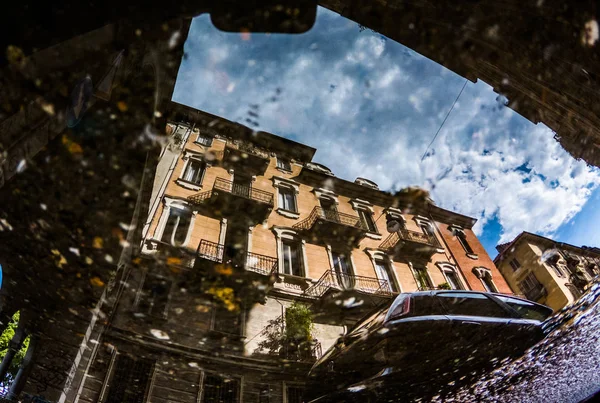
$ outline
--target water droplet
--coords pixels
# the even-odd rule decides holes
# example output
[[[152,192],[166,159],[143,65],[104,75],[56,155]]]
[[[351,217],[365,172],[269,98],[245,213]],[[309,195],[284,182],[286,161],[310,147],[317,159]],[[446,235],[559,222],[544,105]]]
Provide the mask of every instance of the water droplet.
[[[169,335],[165,332],[159,329],[151,329],[150,332],[155,338],[162,340],[168,340],[170,339]]]
[[[366,389],[366,386],[364,385],[356,385],[358,386],[353,386],[348,388],[347,390],[350,392],[351,392],[355,393]]]

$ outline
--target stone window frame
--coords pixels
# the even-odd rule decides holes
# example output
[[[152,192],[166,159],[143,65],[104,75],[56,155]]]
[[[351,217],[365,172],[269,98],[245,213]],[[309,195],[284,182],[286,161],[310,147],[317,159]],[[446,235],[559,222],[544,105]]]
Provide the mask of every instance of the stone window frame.
[[[306,386],[298,382],[288,381],[283,381],[283,389],[282,387],[283,394],[282,398],[283,396],[282,402],[285,403],[289,403],[288,398],[288,387],[293,387],[300,388],[306,391]]]
[[[292,173],[292,164],[293,164],[291,160],[276,156],[276,163],[275,165],[276,169],[284,173],[288,174]],[[287,164],[290,168],[288,169],[282,166],[280,166],[280,162],[283,165]]]
[[[170,288],[168,292],[167,301],[165,305],[164,311],[160,315],[156,314],[150,314],[149,316],[156,318],[167,320],[168,316],[169,308],[171,303],[172,295],[174,291],[175,287],[175,281],[167,276],[161,275],[162,274],[150,273],[147,269],[143,271],[142,278],[140,281],[138,289],[136,291],[134,301],[132,308],[133,312],[139,312],[139,306],[141,301],[143,289],[146,283],[146,279],[150,276],[161,279],[164,279],[170,282]]]
[[[221,331],[216,329],[217,315],[218,310],[219,312],[219,307],[214,306],[211,310],[210,327],[210,331],[212,332],[229,335],[229,336],[242,339],[246,337],[246,317],[245,313],[246,313],[244,306],[238,314],[240,323],[240,333],[230,333]],[[227,308],[220,308],[223,309]]]
[[[202,154],[188,150],[185,150],[182,157],[181,157],[184,162],[184,166],[182,168],[178,178],[175,181],[176,184],[187,189],[197,191],[202,189],[204,180],[206,175],[206,171],[213,165],[207,162],[203,157],[203,154]],[[192,160],[197,161],[203,164],[203,170],[202,175],[200,179],[200,183],[197,184],[183,179],[185,173],[189,164]]]
[[[484,267],[475,267],[471,270],[479,280],[480,280],[486,291],[485,292],[495,293],[499,292],[498,288],[495,282],[492,274],[492,270]],[[486,288],[488,288],[485,282],[484,283],[484,278],[485,276],[489,276],[490,281],[493,286],[494,290],[489,290]]]
[[[376,278],[380,279],[377,275],[376,262],[379,261],[383,261],[387,264],[389,269],[390,269],[392,278],[391,279],[395,284],[398,293],[402,293],[403,289],[402,285],[398,278],[397,274],[397,270],[394,264],[393,258],[391,256],[380,250],[374,249],[366,249],[365,251],[368,255],[371,261]]]
[[[461,226],[455,225],[450,225],[449,228],[450,232],[456,237],[459,243],[465,252],[466,256],[474,260],[478,260],[478,255],[474,253],[473,249],[466,238],[466,234]],[[466,243],[471,251],[470,253],[465,245]]]
[[[569,271],[565,260],[559,252],[555,251],[549,258],[542,262],[550,267],[556,276],[562,279],[564,279]],[[548,261],[553,259],[553,262]],[[515,260],[517,259],[512,259]]]
[[[352,249],[345,250],[341,250],[335,249],[337,248],[332,248],[330,244],[325,244],[325,248],[327,252],[331,271],[335,272],[335,269],[333,257],[334,249],[336,253],[339,252],[343,252],[347,256],[350,267],[348,268],[350,269],[348,275],[353,276],[357,275],[355,270],[356,266],[352,254]]]
[[[296,278],[310,279],[308,276],[309,271],[306,250],[306,242],[298,233],[298,232],[292,229],[284,227],[272,227],[276,237],[278,264],[278,275]],[[302,276],[297,276],[290,274],[284,273],[283,244],[283,239],[292,240],[299,243],[301,250],[301,255],[302,263],[301,261]]]
[[[338,194],[328,189],[322,188],[314,188],[312,191],[320,202],[321,199],[329,199],[335,202],[336,205],[340,205],[339,204]]]
[[[112,346],[111,356],[107,370],[105,374],[97,401],[100,402],[105,402],[109,397],[111,387],[115,378],[116,368],[120,357],[125,356],[131,357],[131,354],[124,351],[123,352],[119,351],[117,347]],[[156,359],[152,358],[143,358],[141,359],[153,362],[149,374],[144,396],[144,400],[148,400],[152,395],[153,387],[154,389],[155,378],[158,372],[159,365]]]
[[[198,211],[191,208],[192,204],[184,200],[183,200],[166,196],[163,199],[163,210],[159,219],[159,221],[152,237],[153,241],[160,242],[164,232],[171,208],[176,208],[188,210],[191,214],[190,224],[187,232],[185,240],[182,245],[177,246],[180,247],[187,247],[189,243],[194,226],[196,217]]]
[[[437,236],[436,226],[434,224],[432,220],[426,217],[418,215],[417,215],[413,217],[413,219],[421,231],[423,226],[428,226],[432,233],[440,245],[443,245],[443,242],[440,242],[440,237]],[[437,249],[437,253],[444,253],[445,249],[442,247],[438,248]]]
[[[514,273],[518,272],[523,266],[520,263],[516,257],[514,257],[508,261],[508,263]],[[515,269],[515,265],[511,264],[516,261],[516,265],[517,267]]]
[[[274,176],[272,179],[275,190],[275,194],[276,206],[275,211],[279,214],[287,218],[296,219],[300,217],[298,202],[298,195],[300,192],[300,184],[297,182],[292,180]],[[294,202],[296,211],[287,210],[279,207],[279,188],[285,188],[292,191],[294,196]]]
[[[205,382],[207,375],[217,376],[226,379],[230,379],[238,381],[238,401],[241,402],[243,398],[244,390],[244,375],[236,375],[226,376],[221,372],[213,370],[206,370],[203,368],[200,372],[198,399],[196,400],[199,402],[205,402]]]
[[[176,147],[182,149],[185,144],[188,140],[191,134],[193,133],[192,128],[189,124],[181,122],[171,124],[174,126],[172,134],[173,143]],[[176,138],[177,132],[180,128],[184,128],[185,132],[179,139]]]
[[[379,231],[376,220],[375,221],[374,214],[375,214],[374,207],[372,203],[366,200],[362,199],[355,198],[350,200],[350,203],[357,214],[359,210],[365,211],[371,214],[371,218],[375,227],[375,231],[378,232],[373,232],[368,230],[365,234],[366,237],[376,240],[382,240],[382,235]],[[359,218],[360,221],[360,215]]]
[[[332,191],[327,189],[319,188],[314,188],[312,192],[314,193],[318,200],[318,204],[317,207],[321,207],[321,200],[328,200],[332,201],[335,205],[336,209],[339,213],[338,205],[339,207],[339,202],[338,195]]]
[[[399,220],[403,227],[402,229],[407,229],[406,225],[407,223],[405,218],[403,215],[401,210],[393,207],[387,207],[384,211],[385,215],[393,218]]]
[[[198,130],[198,133],[193,143],[202,147],[211,147],[215,138],[217,137],[217,133],[213,130],[211,129],[203,128]],[[210,139],[210,144],[203,144],[200,140],[201,137]]]
[[[417,290],[419,290],[419,283],[417,279],[416,269],[415,268],[412,262],[408,262],[408,265],[415,282],[416,287],[417,285]],[[425,272],[429,280],[430,285],[431,283],[431,288],[436,288],[435,282],[434,282],[428,269],[427,264],[418,265],[421,267],[422,266],[425,270]]]
[[[456,265],[449,262],[437,262],[436,265],[439,268],[447,282],[450,286],[450,283],[446,275],[447,272],[453,272],[457,277],[459,281],[461,288],[458,290],[470,290],[467,286],[468,283]]]

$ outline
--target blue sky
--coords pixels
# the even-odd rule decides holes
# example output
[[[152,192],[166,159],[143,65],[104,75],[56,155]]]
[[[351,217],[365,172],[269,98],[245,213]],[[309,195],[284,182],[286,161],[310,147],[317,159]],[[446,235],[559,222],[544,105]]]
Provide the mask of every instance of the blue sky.
[[[570,157],[553,138],[553,132],[541,124],[535,125],[503,105],[504,99],[483,82],[468,82],[454,109],[431,147],[427,147],[465,82],[463,78],[406,47],[369,30],[360,30],[357,24],[320,7],[315,25],[308,33],[300,35],[222,33],[212,26],[208,15],[194,18],[185,47],[186,54],[180,68],[173,99],[178,102],[316,147],[315,161],[325,164],[339,177],[353,181],[358,176],[375,180],[383,190],[395,190],[413,184],[430,190],[437,205],[477,218],[476,232],[491,255],[495,256],[495,244],[511,240],[523,229],[574,244],[600,245],[600,233],[595,230],[600,222],[600,214],[595,207],[600,205],[600,171]]]

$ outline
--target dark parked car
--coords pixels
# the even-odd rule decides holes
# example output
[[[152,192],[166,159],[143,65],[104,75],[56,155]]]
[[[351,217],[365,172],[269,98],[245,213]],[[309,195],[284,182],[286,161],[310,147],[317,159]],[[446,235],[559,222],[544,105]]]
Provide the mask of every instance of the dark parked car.
[[[355,401],[350,397],[355,396],[357,401],[378,400],[376,396],[392,397],[406,399],[413,393],[422,395],[425,389],[436,395],[443,385],[451,384],[455,386],[472,378],[480,369],[488,369],[503,358],[522,355],[525,350],[544,338],[541,323],[553,313],[551,308],[522,299],[505,295],[466,291],[429,291],[400,294],[393,302],[371,313],[359,322],[315,363],[309,374],[308,401]]]

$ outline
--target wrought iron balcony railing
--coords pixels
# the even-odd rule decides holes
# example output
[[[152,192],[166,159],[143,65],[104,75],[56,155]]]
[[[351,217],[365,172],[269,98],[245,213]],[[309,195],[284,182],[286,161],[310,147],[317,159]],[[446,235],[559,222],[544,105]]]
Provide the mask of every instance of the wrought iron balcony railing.
[[[246,198],[255,201],[267,204],[272,206],[274,202],[274,197],[273,193],[267,192],[248,185],[236,183],[222,178],[217,178],[214,183],[213,190],[219,190],[228,192],[238,196]]]
[[[246,252],[246,257],[245,266],[246,270],[252,271],[260,274],[269,275],[277,273],[278,269],[278,259],[276,258],[250,252]]]
[[[250,252],[245,252],[238,255],[239,257],[235,256],[231,259],[233,264],[238,264],[243,265],[246,270],[265,275],[270,275],[276,273],[278,270],[278,259],[264,255]],[[198,257],[219,263],[221,263],[228,258],[224,254],[225,249],[225,245],[205,240],[201,240],[197,252]]]
[[[253,187],[249,185],[237,183],[221,178],[217,178],[211,190],[199,193],[188,197],[188,200],[193,203],[198,204],[210,198],[215,192],[220,191],[226,192],[231,194],[237,196],[268,205],[272,207],[274,204],[274,197],[273,193],[267,192]]]
[[[377,295],[392,296],[393,292],[387,280],[380,279],[372,277],[360,276],[329,270],[322,275],[318,282],[305,290],[305,295],[312,297],[318,298],[324,295],[330,288],[350,290],[355,290]]]
[[[296,361],[315,361],[319,359],[322,355],[322,347],[320,342],[315,341],[308,345],[303,345],[295,346],[285,345],[280,348],[282,348],[281,353],[285,359]]]
[[[380,248],[385,250],[393,248],[398,242],[402,241],[406,241],[428,245],[438,248],[442,248],[439,242],[435,236],[427,234],[420,232],[409,230],[400,230],[402,231],[395,232],[389,235],[380,246]]]
[[[220,263],[224,260],[223,259],[224,245],[209,241],[204,239],[200,241],[197,251],[198,257]]]
[[[171,244],[154,239],[148,239],[146,242],[146,247],[148,252],[153,254],[156,253],[156,257],[164,261],[167,265],[188,268],[193,268],[196,255],[192,251],[180,246],[175,246]]]
[[[368,231],[368,229],[359,217],[339,212],[335,210],[326,210],[318,206],[317,205],[312,211],[308,218],[292,226],[297,229],[306,230],[312,228],[316,221],[319,219],[334,223],[357,228]]]

